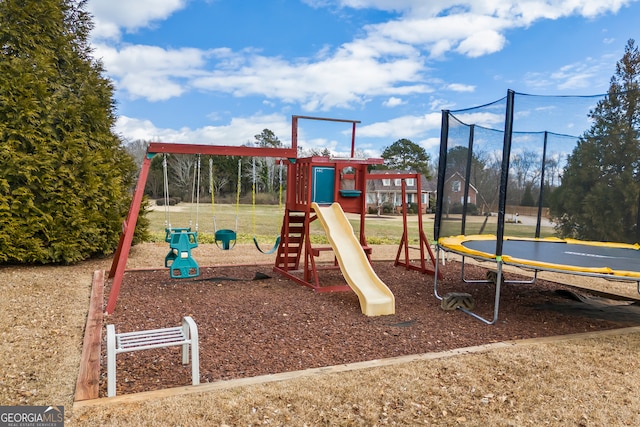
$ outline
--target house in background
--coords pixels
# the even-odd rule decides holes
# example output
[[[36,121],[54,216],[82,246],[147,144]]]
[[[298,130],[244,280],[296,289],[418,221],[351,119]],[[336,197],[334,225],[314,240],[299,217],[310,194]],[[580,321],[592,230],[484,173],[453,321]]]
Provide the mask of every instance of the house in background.
[[[391,206],[397,213],[397,209],[402,206],[402,180],[398,178],[394,178],[394,175],[400,174],[415,173],[413,172],[394,170],[377,170],[371,173],[380,174],[387,174],[388,178],[369,180],[367,186],[367,204],[368,208],[377,210],[384,206]],[[406,179],[406,204],[417,204],[420,196],[423,209],[423,212],[428,212],[432,207],[429,205],[430,197],[435,198],[436,188],[436,181],[428,180],[420,174],[421,182],[421,194],[417,195],[417,183],[415,179]]]
[[[458,172],[455,173],[445,180],[445,192],[448,196],[448,202],[452,204],[464,204],[465,178]],[[477,205],[477,199],[478,191],[474,186],[470,184],[469,187],[467,203]]]

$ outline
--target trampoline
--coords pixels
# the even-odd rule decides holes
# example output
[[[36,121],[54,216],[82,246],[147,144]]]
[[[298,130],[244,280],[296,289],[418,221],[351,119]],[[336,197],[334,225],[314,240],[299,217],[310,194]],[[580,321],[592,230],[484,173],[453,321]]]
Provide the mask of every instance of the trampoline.
[[[571,239],[502,237],[502,255],[496,257],[497,237],[493,235],[461,235],[438,238],[437,252],[442,250],[462,255],[462,280],[466,283],[495,283],[496,289],[493,320],[486,319],[462,307],[456,308],[488,324],[493,324],[497,321],[500,297],[500,288],[503,283],[535,283],[538,271],[548,271],[618,280],[635,281],[640,294],[640,245],[608,242],[582,241]],[[469,257],[480,260],[495,262],[497,271],[494,280],[469,280],[464,277],[464,257]],[[502,265],[510,265],[526,269],[534,270],[534,278],[529,281],[512,281],[502,280]],[[439,300],[444,298],[438,294],[437,270],[439,262],[437,262],[434,283],[434,293]]]
[[[615,277],[621,279],[640,281],[640,245],[634,245],[618,243],[583,241],[571,239],[545,238],[521,238],[504,236],[501,260],[505,264],[542,270],[598,276],[608,278]],[[492,235],[471,235],[467,236],[444,237],[438,240],[441,248],[466,256],[490,260],[495,260],[496,236]]]
[[[551,192],[562,185],[563,172],[571,155],[580,142],[582,130],[573,136],[547,128],[559,125],[565,131],[566,117],[588,117],[590,108],[580,111],[569,108],[548,108],[555,102],[563,102],[569,98],[535,96],[508,90],[506,97],[480,106],[452,111],[442,110],[440,142],[433,239],[437,242],[434,294],[445,309],[458,309],[488,324],[495,324],[498,318],[501,284],[535,283],[539,272],[546,271],[634,282],[640,294],[640,244],[605,243],[620,237],[605,235],[606,230],[593,230],[582,220],[572,226],[583,227],[601,241],[585,241],[547,237],[565,231],[550,221],[572,214],[562,208],[551,217]],[[450,292],[442,297],[438,292],[440,251],[457,253],[462,256],[461,276],[464,283],[495,283],[493,319],[486,319],[470,311],[474,306],[472,299],[467,303],[464,292]],[[481,278],[465,278],[465,260],[491,261],[494,271]],[[533,271],[532,280],[503,280],[503,265],[513,266]],[[636,236],[625,236],[624,240],[640,242],[640,223],[635,226]],[[504,121],[490,122],[485,117],[498,118],[496,113],[504,107]],[[604,208],[590,213],[606,222]],[[524,203],[525,194],[531,195],[529,202]],[[584,199],[585,204],[594,203]]]

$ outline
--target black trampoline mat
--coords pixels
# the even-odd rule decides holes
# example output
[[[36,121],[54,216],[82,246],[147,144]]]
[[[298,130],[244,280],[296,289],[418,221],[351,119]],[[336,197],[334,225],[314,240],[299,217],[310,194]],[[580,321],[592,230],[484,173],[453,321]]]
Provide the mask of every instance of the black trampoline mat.
[[[600,245],[595,245],[575,243],[570,243],[563,241],[553,242],[555,241],[507,239],[503,241],[502,255],[516,258],[524,264],[531,264],[542,263],[586,269],[607,268],[618,271],[640,272],[640,251],[632,248],[624,248],[608,246],[604,243]],[[461,243],[466,248],[491,255],[496,253],[496,239],[492,240],[465,240]]]

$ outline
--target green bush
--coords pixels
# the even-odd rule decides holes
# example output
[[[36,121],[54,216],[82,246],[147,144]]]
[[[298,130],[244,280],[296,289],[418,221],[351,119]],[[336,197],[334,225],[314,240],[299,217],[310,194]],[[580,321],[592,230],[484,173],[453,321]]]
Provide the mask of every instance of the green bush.
[[[135,165],[116,134],[112,132],[115,122],[112,83],[102,76],[104,70],[99,62],[92,60],[88,37],[92,24],[82,5],[74,1],[42,0],[22,2],[0,2],[0,36],[3,46],[0,54],[0,163],[0,263],[71,263],[91,257],[112,253],[117,246],[130,202],[130,193],[135,177]]]
[[[450,212],[452,214],[462,214],[463,212],[463,205],[460,203],[455,203],[451,205]],[[466,214],[469,215],[478,215],[478,210],[477,205],[473,204],[468,204]]]
[[[385,214],[390,214],[395,213],[395,207],[393,203],[384,203],[382,206],[382,213]]]
[[[168,200],[168,205],[170,206],[174,206],[180,203],[183,200],[179,197],[170,197]],[[156,199],[155,202],[157,206],[165,206],[165,200],[164,198],[162,199]]]

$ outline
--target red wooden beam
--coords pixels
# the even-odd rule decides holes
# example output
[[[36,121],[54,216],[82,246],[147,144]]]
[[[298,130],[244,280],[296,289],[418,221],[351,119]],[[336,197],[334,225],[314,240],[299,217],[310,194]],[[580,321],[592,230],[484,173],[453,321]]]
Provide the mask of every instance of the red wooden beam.
[[[151,154],[163,153],[174,154],[194,154],[211,155],[234,156],[268,157],[283,158],[297,158],[297,147],[288,148],[254,147],[240,146],[224,146],[197,144],[185,144],[157,142],[151,142],[148,147],[147,152]]]
[[[335,122],[352,123],[356,124],[357,123],[361,123],[361,121],[357,120],[344,119],[328,118],[321,117],[307,116],[299,115],[295,115],[291,117],[297,122],[297,119],[306,119],[311,120],[328,121]]]
[[[370,173],[366,176],[368,180],[393,179],[419,179],[422,175],[418,173],[398,173],[400,174],[392,173]]]

